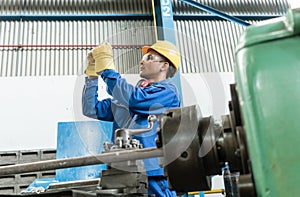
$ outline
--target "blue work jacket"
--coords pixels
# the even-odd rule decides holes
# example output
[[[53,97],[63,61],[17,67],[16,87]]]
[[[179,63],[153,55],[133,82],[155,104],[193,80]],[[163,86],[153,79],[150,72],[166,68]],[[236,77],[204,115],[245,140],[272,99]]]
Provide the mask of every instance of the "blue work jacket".
[[[178,107],[180,106],[180,100],[178,91],[175,85],[168,80],[157,82],[144,87],[131,85],[117,72],[113,70],[104,70],[101,74],[102,78],[107,85],[107,92],[113,97],[99,101],[97,98],[98,96],[98,79],[86,79],[85,87],[83,91],[82,100],[83,114],[89,117],[107,121],[113,121],[113,129],[124,128],[139,129],[148,127],[148,115],[159,115],[168,109]],[[152,130],[152,131],[135,136],[133,137],[139,140],[145,148],[156,147],[155,139],[157,136],[156,130],[158,126],[156,122]],[[145,159],[144,162],[145,167],[148,176],[158,176],[163,175],[163,169],[158,166],[158,158],[153,158],[151,159]]]

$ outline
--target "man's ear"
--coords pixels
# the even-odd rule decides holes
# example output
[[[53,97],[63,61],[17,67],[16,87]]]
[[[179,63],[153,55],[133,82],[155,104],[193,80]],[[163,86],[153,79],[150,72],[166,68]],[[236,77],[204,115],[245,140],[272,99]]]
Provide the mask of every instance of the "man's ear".
[[[169,62],[164,62],[162,67],[161,68],[162,72],[163,71],[167,70],[166,71],[168,70],[170,65],[169,66]]]

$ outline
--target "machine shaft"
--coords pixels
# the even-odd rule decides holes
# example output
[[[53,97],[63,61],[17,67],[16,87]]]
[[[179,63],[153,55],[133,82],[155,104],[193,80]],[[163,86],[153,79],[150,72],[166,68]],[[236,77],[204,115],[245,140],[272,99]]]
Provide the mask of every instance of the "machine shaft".
[[[0,176],[7,175],[41,171],[50,170],[73,167],[100,164],[108,163],[125,161],[155,157],[159,157],[163,156],[163,151],[159,149],[155,148],[143,148],[145,149],[125,150],[105,153],[98,155],[87,156],[71,158],[60,159],[54,160],[48,160],[36,162],[19,164],[7,166],[0,167]]]

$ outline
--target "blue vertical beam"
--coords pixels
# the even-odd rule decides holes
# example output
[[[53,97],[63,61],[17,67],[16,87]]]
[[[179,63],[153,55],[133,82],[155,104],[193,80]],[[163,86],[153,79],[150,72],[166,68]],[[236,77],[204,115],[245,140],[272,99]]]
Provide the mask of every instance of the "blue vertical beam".
[[[152,0],[152,7],[153,11],[154,23],[156,27],[156,40],[166,40],[176,45],[176,40],[174,28],[174,23],[172,5],[172,0]],[[183,101],[181,85],[180,78],[180,66],[177,73],[171,80],[174,82],[178,89],[180,94],[181,104],[182,106]]]
[[[157,32],[157,39],[160,40],[167,40],[175,44],[176,44],[176,42],[174,30],[174,24],[172,6],[172,0],[153,0],[154,3],[153,8],[153,14]]]

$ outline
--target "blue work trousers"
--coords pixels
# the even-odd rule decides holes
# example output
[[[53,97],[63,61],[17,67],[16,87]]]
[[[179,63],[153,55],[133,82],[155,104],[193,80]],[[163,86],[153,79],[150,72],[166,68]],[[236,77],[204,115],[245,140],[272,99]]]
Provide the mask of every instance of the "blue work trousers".
[[[162,176],[149,176],[148,179],[148,195],[152,197],[152,196],[159,197],[175,197],[177,196],[175,191],[170,190],[168,186],[168,182],[167,179]]]

